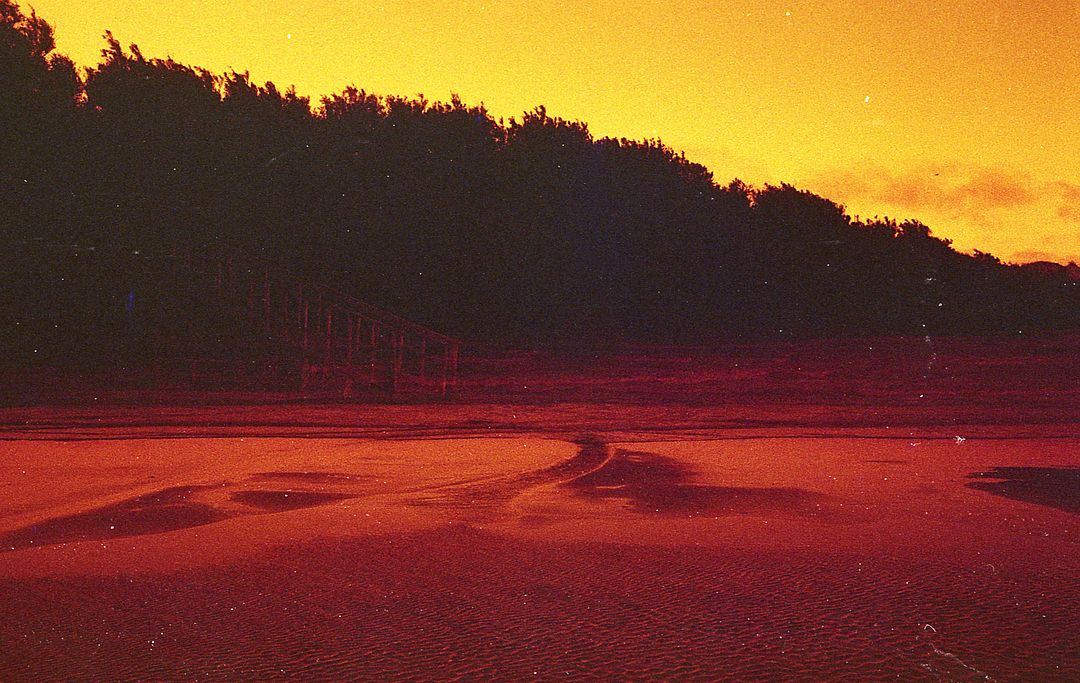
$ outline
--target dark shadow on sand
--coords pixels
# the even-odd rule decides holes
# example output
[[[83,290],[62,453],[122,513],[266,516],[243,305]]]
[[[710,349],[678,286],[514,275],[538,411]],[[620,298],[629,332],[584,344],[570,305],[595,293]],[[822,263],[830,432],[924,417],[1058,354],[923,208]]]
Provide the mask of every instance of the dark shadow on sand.
[[[228,495],[231,500],[250,507],[250,511],[221,509],[211,504],[192,499],[207,490],[222,487],[201,485],[172,487],[133,498],[127,501],[37,523],[0,536],[0,552],[72,542],[99,541],[159,533],[206,525],[239,516],[284,512],[328,504],[356,496],[356,494],[282,490],[257,490],[235,491]]]
[[[17,550],[23,548],[81,541],[96,541],[158,533],[210,524],[232,516],[207,504],[189,500],[192,494],[213,487],[205,486],[179,486],[140,496],[127,501],[68,516],[59,517],[13,531],[0,537],[0,550]]]
[[[269,512],[282,512],[323,505],[354,497],[354,494],[298,491],[248,490],[235,492],[230,495],[231,500]]]
[[[654,453],[620,450],[601,468],[577,478],[564,485],[588,497],[625,499],[632,508],[644,512],[671,514],[752,514],[767,513],[812,514],[819,512],[827,499],[825,495],[799,488],[763,487],[732,487],[690,484],[691,470],[677,461]]]
[[[1080,467],[1039,467],[1008,466],[995,468],[989,471],[972,473],[969,477],[979,479],[997,479],[1002,481],[978,481],[969,483],[968,487],[1019,501],[1052,507],[1076,515],[1080,515]]]

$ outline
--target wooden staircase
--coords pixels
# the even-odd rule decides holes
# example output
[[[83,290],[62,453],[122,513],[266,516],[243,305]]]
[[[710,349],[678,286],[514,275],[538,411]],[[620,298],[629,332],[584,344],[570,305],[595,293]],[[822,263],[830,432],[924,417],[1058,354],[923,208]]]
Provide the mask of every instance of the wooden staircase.
[[[70,359],[97,367],[116,385],[155,388],[184,385],[198,389],[252,388],[357,400],[374,400],[387,397],[448,398],[456,385],[460,342],[323,284],[304,280],[286,269],[236,246],[210,246],[195,254],[154,254],[122,249],[26,242],[12,245],[5,256],[16,281],[0,302],[28,334],[12,346],[30,353],[24,374],[33,374],[46,367],[38,362],[50,347],[55,358]]]
[[[222,253],[210,258],[215,291],[220,300],[238,302],[250,326],[281,346],[282,358],[298,366],[301,391],[333,391],[346,398],[359,396],[371,390],[392,394],[419,394],[449,397],[457,380],[460,342],[320,283],[306,283],[267,263]]]

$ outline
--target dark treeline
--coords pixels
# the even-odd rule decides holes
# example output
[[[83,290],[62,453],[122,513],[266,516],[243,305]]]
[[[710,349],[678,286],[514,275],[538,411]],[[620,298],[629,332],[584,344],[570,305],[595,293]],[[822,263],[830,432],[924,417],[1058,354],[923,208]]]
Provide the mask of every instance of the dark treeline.
[[[854,220],[833,202],[787,185],[754,189],[738,181],[720,186],[709,171],[657,141],[595,138],[585,124],[550,116],[542,107],[507,122],[494,119],[483,107],[370,94],[352,87],[314,104],[292,91],[254,83],[245,72],[220,75],[165,59],[149,58],[107,34],[100,64],[82,73],[55,51],[49,24],[0,0],[0,207],[6,239],[195,253],[213,243],[232,244],[466,340],[529,345],[603,342],[699,343],[736,336],[990,332],[1080,326],[1080,288],[1064,279],[1004,264],[988,254],[963,255],[917,221]]]

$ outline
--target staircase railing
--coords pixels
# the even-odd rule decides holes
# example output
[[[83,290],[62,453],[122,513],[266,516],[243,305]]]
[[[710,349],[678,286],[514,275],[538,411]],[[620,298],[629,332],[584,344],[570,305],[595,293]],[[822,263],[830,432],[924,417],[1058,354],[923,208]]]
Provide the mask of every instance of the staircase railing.
[[[263,342],[258,347],[274,355],[273,364],[280,372],[285,366],[299,371],[302,390],[333,389],[345,397],[357,396],[369,389],[395,394],[407,392],[449,397],[457,382],[461,342],[319,282],[308,282],[283,267],[237,245],[217,244],[180,254],[58,244],[42,242],[12,244],[14,258],[26,256],[49,263],[99,262],[107,267],[102,274],[120,294],[115,299],[128,307],[124,316],[138,315],[144,296],[125,283],[128,272],[144,283],[157,282],[154,288],[167,290],[173,286],[192,292],[187,298],[181,291],[168,295],[173,306],[222,311],[239,322],[245,338]],[[201,300],[206,296],[216,298],[217,302]],[[213,358],[208,356],[204,361],[212,366]],[[241,358],[246,349],[237,349]]]
[[[416,390],[449,396],[457,382],[460,347],[459,341],[320,283],[306,283],[281,268],[255,257],[222,253],[213,257],[215,286],[220,297],[227,299],[242,295],[249,318],[266,335],[300,354],[303,388],[319,384],[336,384],[347,397],[364,385],[394,393],[406,390]]]

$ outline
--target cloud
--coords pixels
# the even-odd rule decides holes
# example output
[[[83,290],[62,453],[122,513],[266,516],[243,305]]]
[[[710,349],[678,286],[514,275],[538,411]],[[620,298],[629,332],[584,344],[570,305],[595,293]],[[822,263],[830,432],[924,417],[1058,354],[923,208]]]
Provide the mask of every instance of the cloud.
[[[1011,172],[991,167],[951,163],[936,165],[925,165],[899,172],[873,167],[858,171],[844,170],[817,174],[810,183],[813,189],[841,201],[882,206],[916,212],[931,211],[938,215],[962,219],[988,227],[997,222],[991,214],[996,212],[1031,209],[1040,205],[1065,221],[1080,224],[1080,184],[1064,180],[1040,181],[1023,172]]]
[[[1027,263],[1039,261],[1058,262],[1063,258],[1060,254],[1038,250],[1025,250],[1012,253],[1008,261],[1018,263]]]
[[[1074,251],[1052,252],[1037,250],[1026,250],[1012,253],[1006,260],[1006,262],[1019,264],[1040,261],[1045,261],[1058,263],[1062,265],[1080,263],[1080,252]]]
[[[931,210],[937,213],[972,218],[982,216],[988,211],[1019,208],[1031,205],[1040,200],[1040,186],[1025,174],[1010,173],[995,168],[954,164],[921,166],[901,172],[894,172],[879,168],[870,168],[856,172],[847,170],[824,173],[813,179],[812,184],[824,190],[826,195],[914,210]]]
[[[1060,193],[1060,203],[1056,212],[1060,218],[1071,221],[1080,222],[1080,185],[1061,181],[1054,184],[1057,189]]]
[[[872,165],[857,169],[838,169],[809,178],[805,188],[842,203],[864,216],[889,215],[895,218],[917,218],[928,223],[936,235],[953,240],[958,249],[988,251],[1015,262],[1038,260],[1076,260],[1080,255],[1077,251],[1080,235],[1080,184],[1073,180],[1039,178],[1026,172],[974,164],[945,163],[923,165],[895,171]]]

